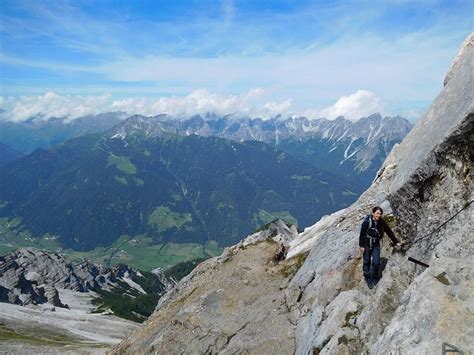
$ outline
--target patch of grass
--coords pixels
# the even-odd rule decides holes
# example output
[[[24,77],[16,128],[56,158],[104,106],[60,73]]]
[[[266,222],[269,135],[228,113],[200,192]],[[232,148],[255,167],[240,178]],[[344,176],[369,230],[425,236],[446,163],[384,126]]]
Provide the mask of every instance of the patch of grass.
[[[189,261],[194,259],[220,255],[222,250],[215,241],[211,241],[203,245],[192,243],[174,244],[176,243],[162,244],[153,244],[152,239],[144,235],[136,236],[121,236],[112,246],[105,248],[101,247],[87,252],[81,252],[69,250],[66,251],[70,259],[77,260],[89,259],[97,262],[101,262],[108,266],[124,263],[141,270],[150,271],[157,267],[166,268],[181,262]]]
[[[217,207],[219,210],[222,209],[228,209],[226,208],[232,209],[233,207],[233,206],[227,203],[221,202],[219,202],[217,206]]]
[[[285,278],[294,276],[301,267],[309,254],[309,252],[305,252],[297,255],[293,258],[290,259],[286,261],[286,263],[281,271],[283,275]]]
[[[385,215],[383,218],[387,224],[390,228],[390,229],[394,230],[396,228],[397,224],[395,215],[391,214],[389,215]]]
[[[139,178],[134,178],[134,182],[135,182],[137,186],[143,187],[144,185],[144,180],[143,180]]]
[[[297,269],[300,269],[309,254],[309,251],[304,253],[299,254],[295,257],[296,261],[295,267],[296,265]]]
[[[279,154],[277,158],[278,162],[280,162],[286,159],[287,158],[287,154],[283,152]]]
[[[311,180],[311,176],[302,176],[295,175],[291,176],[291,178],[296,180],[298,181]]]
[[[121,171],[127,174],[136,174],[137,170],[135,166],[130,162],[130,158],[125,156],[116,156],[112,154],[108,156],[107,163],[107,167],[112,166],[114,166]]]
[[[286,278],[291,277],[294,275],[295,275],[296,271],[293,265],[286,265],[281,271],[282,275]]]
[[[289,211],[278,211],[272,212],[266,211],[262,209],[259,209],[258,216],[257,214],[253,217],[262,223],[257,223],[266,225],[272,222],[277,219],[280,219],[293,225],[297,225],[297,219],[291,215]]]
[[[38,337],[31,335],[18,333],[10,329],[0,325],[0,342],[9,341],[27,343],[32,345],[59,346],[69,345],[78,343],[76,340],[65,335],[47,333],[42,336],[44,337]]]
[[[204,256],[204,247],[201,245],[193,243],[183,243],[185,244],[168,243],[162,248],[162,252],[170,255],[178,257],[187,258],[197,256]]]
[[[223,250],[218,244],[216,241],[212,240],[206,243],[204,249],[205,253],[209,254],[208,255],[213,257],[221,254]]]
[[[353,192],[349,190],[344,190],[342,193],[343,196],[358,196],[358,194]]]
[[[157,232],[162,232],[166,230],[174,227],[179,228],[186,223],[192,222],[192,218],[190,213],[179,213],[171,211],[168,207],[163,206],[159,206],[149,215],[148,222],[149,225],[152,225]]]
[[[56,250],[60,248],[59,240],[58,237],[47,233],[42,236],[42,237],[38,239],[38,244],[40,248],[48,250]]]
[[[127,185],[128,183],[126,178],[124,177],[114,176],[115,180],[116,180],[120,183],[124,185]]]
[[[16,249],[20,247],[34,247],[41,248],[41,244],[38,242],[38,238],[33,238],[32,234],[29,230],[25,229],[20,218],[9,219],[7,218],[0,218],[0,243],[3,247],[3,251],[8,252]]]
[[[8,253],[17,249],[16,247],[4,244],[0,244],[0,255],[3,255]]]
[[[345,321],[343,327],[356,328],[358,328],[351,324],[351,320],[356,317],[357,317],[358,313],[358,311],[354,311],[356,312],[348,312],[345,316]]]
[[[151,238],[145,234],[132,236],[122,235],[109,247],[98,247],[89,251],[77,251],[69,249],[62,249],[57,236],[46,234],[39,238],[33,238],[31,232],[23,228],[20,219],[10,220],[6,218],[0,218],[0,254],[5,254],[22,247],[32,247],[57,252],[72,260],[79,261],[88,260],[110,266],[126,262],[130,266],[143,270],[148,271],[158,267],[168,267],[178,263],[200,258],[205,258],[220,255],[223,249],[214,241],[210,241],[203,245],[194,243],[172,244],[154,244]]]

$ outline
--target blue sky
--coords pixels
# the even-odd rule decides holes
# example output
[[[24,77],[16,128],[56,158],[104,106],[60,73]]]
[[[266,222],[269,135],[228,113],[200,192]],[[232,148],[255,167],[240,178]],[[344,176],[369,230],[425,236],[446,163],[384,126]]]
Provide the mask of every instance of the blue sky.
[[[200,113],[211,110],[221,113],[241,112],[266,117],[279,113],[286,115],[301,114],[311,117],[345,115],[354,119],[377,110],[389,115],[401,114],[415,120],[441,89],[445,73],[464,39],[472,31],[473,1],[467,1],[226,1],[16,1],[3,0],[0,4],[1,53],[0,58],[0,104],[4,110],[3,119],[23,120],[34,114],[74,116],[117,109],[132,113],[155,114],[166,112],[174,114]]]

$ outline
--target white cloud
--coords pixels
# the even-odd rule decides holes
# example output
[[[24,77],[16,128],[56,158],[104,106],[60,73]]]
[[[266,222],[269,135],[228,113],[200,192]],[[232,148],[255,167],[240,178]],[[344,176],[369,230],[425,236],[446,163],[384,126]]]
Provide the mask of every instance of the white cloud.
[[[255,88],[239,95],[220,95],[210,92],[206,89],[200,89],[192,91],[189,95],[181,96],[162,97],[158,99],[137,99],[131,98],[113,101],[112,106],[114,110],[119,110],[131,113],[137,113],[147,115],[155,115],[159,113],[165,113],[174,116],[187,116],[197,114],[204,114],[209,112],[224,115],[236,112],[242,113],[253,117],[260,116],[258,117],[268,118],[282,113],[287,114],[291,113],[291,100],[286,100],[279,102],[261,102],[265,95],[265,91],[261,88]]]
[[[403,101],[413,99],[431,101],[441,88],[445,73],[459,45],[458,39],[450,34],[439,35],[428,33],[416,33],[388,40],[371,34],[360,35],[356,38],[352,37],[343,37],[324,46],[315,45],[308,50],[289,49],[280,53],[266,53],[251,56],[227,55],[212,57],[171,57],[153,54],[153,55],[121,57],[90,69],[113,81],[133,83],[152,81],[159,87],[177,85],[181,86],[185,93],[199,87],[204,87],[215,92],[225,92],[227,88],[243,87],[274,86],[279,88],[275,94],[293,98],[293,104],[301,108],[311,102],[319,105],[349,92],[354,92],[362,87],[371,89],[386,100],[394,100]]]
[[[5,98],[0,96],[0,104],[4,110],[0,115],[0,119],[18,122],[26,120],[32,117],[40,117],[45,120],[54,117],[65,117],[72,119],[91,114],[114,111],[122,111],[128,114],[140,114],[150,116],[164,113],[177,117],[211,112],[222,115],[238,112],[253,117],[269,118],[279,114],[288,115],[292,114],[292,103],[290,99],[279,101],[265,101],[266,90],[260,88],[255,88],[238,95],[220,95],[210,92],[206,89],[198,89],[185,96],[174,96],[155,98],[135,98],[113,99],[111,95],[89,96],[70,95],[64,96],[51,92],[38,96],[9,97]]]
[[[348,96],[343,96],[337,100],[335,104],[320,111],[320,116],[330,119],[334,119],[339,116],[343,116],[348,119],[352,120],[356,120],[360,118],[376,112],[382,112],[383,108],[380,100],[375,93],[367,90],[358,90],[358,91]]]
[[[389,115],[400,115],[415,122],[423,110],[419,108],[403,110],[399,112],[393,112],[393,109],[385,110],[381,100],[374,92],[361,89],[352,94],[340,97],[333,105],[323,108],[314,106],[301,109],[294,106],[293,98],[283,98],[279,100],[274,100],[274,89],[254,88],[243,93],[232,95],[224,95],[213,93],[206,89],[197,89],[184,96],[165,96],[156,98],[142,97],[131,97],[119,99],[114,99],[112,95],[107,94],[92,96],[70,95],[60,95],[50,91],[43,95],[14,97],[0,97],[0,120],[19,122],[35,117],[45,120],[55,117],[64,117],[70,120],[87,115],[94,115],[106,112],[122,111],[129,115],[138,114],[152,116],[164,113],[179,118],[199,114],[213,113],[223,115],[238,113],[252,117],[259,117],[266,119],[280,115],[284,117],[297,116],[304,116],[310,119],[316,119],[322,117],[329,119],[334,119],[339,116],[343,116],[348,119],[355,120],[377,112]]]
[[[52,117],[64,117],[75,118],[91,114],[97,114],[102,112],[107,103],[110,99],[110,95],[92,96],[62,96],[52,92],[47,92],[46,94],[37,96],[26,96],[1,98],[0,102],[3,110],[0,117],[4,120],[19,122],[35,116],[39,116],[46,120]]]

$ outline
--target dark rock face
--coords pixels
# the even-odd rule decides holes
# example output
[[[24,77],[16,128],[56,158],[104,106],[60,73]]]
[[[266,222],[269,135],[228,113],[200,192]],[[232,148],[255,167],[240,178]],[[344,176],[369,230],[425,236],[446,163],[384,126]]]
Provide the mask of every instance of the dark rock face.
[[[53,287],[46,287],[45,290],[45,297],[48,303],[58,307],[69,308],[67,304],[63,304],[60,299],[59,294],[57,289]]]

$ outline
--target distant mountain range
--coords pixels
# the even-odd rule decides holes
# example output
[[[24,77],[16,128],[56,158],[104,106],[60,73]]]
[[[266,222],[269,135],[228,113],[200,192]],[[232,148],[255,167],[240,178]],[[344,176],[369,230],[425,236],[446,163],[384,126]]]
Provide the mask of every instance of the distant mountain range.
[[[350,183],[332,174],[320,170],[266,143],[254,141],[241,143],[216,137],[182,136],[171,134],[161,119],[132,116],[104,133],[87,135],[70,140],[49,150],[38,150],[0,169],[0,216],[21,219],[21,227],[31,230],[35,236],[50,235],[57,236],[62,246],[82,250],[109,245],[123,235],[133,236],[145,234],[157,243],[179,243],[190,242],[203,244],[212,240],[223,246],[232,244],[259,226],[279,217],[302,227],[308,226],[323,215],[346,206],[358,197]]]
[[[121,112],[110,112],[97,115],[89,115],[74,120],[70,120],[63,118],[55,118],[33,117],[26,121],[20,122],[0,121],[0,141],[15,150],[27,154],[38,148],[47,149],[64,142],[72,138],[87,134],[102,132],[117,124],[128,116]]]
[[[218,137],[241,142],[254,140],[269,143],[318,168],[348,179],[354,191],[361,192],[367,188],[393,145],[401,141],[413,125],[402,117],[383,117],[379,114],[364,117],[355,122],[339,117],[334,120],[320,119],[310,120],[304,117],[295,117],[285,118],[278,116],[267,120],[236,115],[218,116],[214,114],[200,115],[178,119],[163,114],[153,117],[135,116],[152,123],[155,130],[183,136],[196,135],[207,137]],[[37,148],[50,148],[69,139],[86,134],[102,132],[122,122],[127,115],[122,112],[111,112],[93,116],[85,116],[74,120],[34,118],[22,123],[0,122],[0,141],[21,152],[28,153]]]
[[[402,140],[411,129],[412,124],[402,117],[382,117],[379,113],[352,122],[341,116],[334,120],[321,119],[311,120],[304,117],[283,118],[277,117],[267,120],[249,118],[229,115],[224,117],[210,115],[204,118],[198,115],[185,120],[172,120],[164,114],[146,119],[154,126],[148,129],[186,136],[193,134],[209,137],[214,136],[242,142],[255,140],[271,144],[316,167],[343,177],[352,183],[352,189],[361,192],[369,186],[377,171],[394,145]],[[117,133],[124,136],[125,132]],[[143,116],[134,116],[138,119]]]

